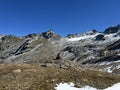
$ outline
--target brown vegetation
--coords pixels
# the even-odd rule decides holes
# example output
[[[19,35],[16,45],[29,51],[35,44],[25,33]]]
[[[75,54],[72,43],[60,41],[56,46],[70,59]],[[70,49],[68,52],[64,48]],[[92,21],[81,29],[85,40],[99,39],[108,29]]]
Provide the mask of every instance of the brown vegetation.
[[[44,67],[43,65],[39,64],[21,64],[15,65],[11,64],[7,65],[4,64],[0,65],[0,90],[54,90],[55,85],[62,82],[73,82],[77,85],[75,86],[81,87],[85,85],[89,85],[98,88],[105,88],[115,83],[120,82],[120,77],[119,75],[104,73],[96,71],[92,71],[84,69],[79,70],[79,71],[75,69],[70,67],[71,68],[63,69],[56,65]]]

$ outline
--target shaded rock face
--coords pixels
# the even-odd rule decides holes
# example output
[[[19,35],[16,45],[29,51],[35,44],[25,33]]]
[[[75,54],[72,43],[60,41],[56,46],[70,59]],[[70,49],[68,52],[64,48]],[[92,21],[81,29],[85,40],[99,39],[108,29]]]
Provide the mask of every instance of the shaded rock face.
[[[109,50],[115,50],[119,49],[120,51],[120,38],[119,40],[113,43],[106,48]]]
[[[104,35],[100,34],[98,35],[97,35],[95,40],[97,41],[101,40],[105,40],[105,39]]]
[[[26,36],[24,37],[27,38],[33,38],[38,35],[34,33],[33,34],[29,34]]]
[[[116,32],[120,31],[120,25],[118,25],[114,27],[110,27],[105,30],[104,33],[107,34],[118,33]]]
[[[18,55],[18,54],[22,54],[25,49],[27,49],[27,47],[29,40],[24,41],[26,42],[22,42],[24,43],[20,46],[18,48],[14,53],[13,51],[13,54]]]
[[[91,60],[89,60],[82,63],[84,64],[88,64],[86,63],[92,64],[96,64],[104,62],[108,62],[117,61],[120,59],[120,56],[114,55],[110,56],[109,54],[108,56],[104,56],[99,59]]]

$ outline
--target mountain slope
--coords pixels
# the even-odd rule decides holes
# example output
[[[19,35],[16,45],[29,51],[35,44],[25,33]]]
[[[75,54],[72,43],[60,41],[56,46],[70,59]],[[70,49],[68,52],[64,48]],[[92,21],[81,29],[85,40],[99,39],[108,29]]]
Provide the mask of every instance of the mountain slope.
[[[93,30],[80,34],[70,34],[66,37],[61,37],[51,30],[47,32],[44,32],[40,34],[30,34],[26,36],[22,37],[18,37],[10,35],[0,37],[0,63],[3,64],[9,63],[13,64],[36,63],[58,63],[64,61],[71,61],[76,62],[79,64],[83,64],[88,66],[88,68],[91,67],[99,67],[99,69],[97,70],[108,71],[106,72],[110,71],[119,74],[120,72],[120,42],[119,44],[120,38],[120,25],[118,25],[116,26],[107,28],[104,32],[99,32],[95,30]],[[108,69],[109,67],[109,71]]]

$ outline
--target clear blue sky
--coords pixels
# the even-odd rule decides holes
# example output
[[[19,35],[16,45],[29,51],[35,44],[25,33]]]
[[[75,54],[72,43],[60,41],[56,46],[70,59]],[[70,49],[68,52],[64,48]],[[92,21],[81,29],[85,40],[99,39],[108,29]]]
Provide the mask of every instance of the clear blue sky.
[[[52,29],[57,33],[63,36],[64,36],[70,33],[78,33],[87,31],[93,29],[97,29],[98,31],[102,31],[109,26],[113,26],[119,24],[120,24],[120,0],[0,0],[0,34],[10,34],[17,35],[21,36],[26,35],[30,33],[40,33],[47,30]]]

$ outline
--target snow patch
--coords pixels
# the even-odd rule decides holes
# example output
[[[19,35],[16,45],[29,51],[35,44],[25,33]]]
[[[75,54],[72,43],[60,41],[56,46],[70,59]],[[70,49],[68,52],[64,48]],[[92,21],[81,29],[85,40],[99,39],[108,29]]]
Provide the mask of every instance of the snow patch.
[[[119,56],[120,56],[120,54],[116,54]]]
[[[56,85],[58,86],[54,88],[57,90],[95,90],[97,89],[92,87],[86,86],[82,88],[73,87],[75,86],[74,83],[68,83],[70,84],[66,83],[61,83]]]
[[[77,37],[73,38],[69,38],[68,41],[78,41],[84,39],[93,38],[99,34],[98,32],[97,34],[93,35],[89,35]]]
[[[58,86],[54,88],[56,89],[54,90],[100,90],[98,89],[93,87],[87,86],[85,86],[81,88],[73,87],[75,86],[74,83],[68,83],[70,84],[66,83],[61,83],[56,85]],[[112,86],[102,90],[120,90],[120,83],[117,83]]]
[[[112,86],[105,89],[103,90],[120,90],[120,83],[116,83],[118,84],[115,84]]]
[[[105,35],[105,38],[113,38],[114,35],[116,35],[116,33],[112,34],[109,34]]]

